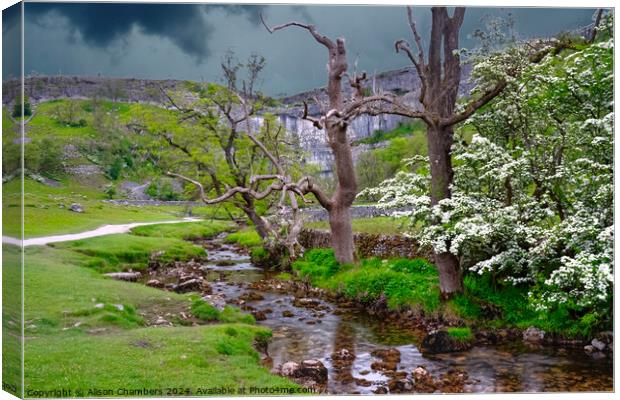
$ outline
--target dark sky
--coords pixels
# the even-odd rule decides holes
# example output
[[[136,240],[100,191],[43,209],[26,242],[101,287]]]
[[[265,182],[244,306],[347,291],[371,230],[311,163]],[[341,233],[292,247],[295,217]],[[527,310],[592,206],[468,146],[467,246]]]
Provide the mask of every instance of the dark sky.
[[[231,49],[242,59],[254,52],[266,56],[267,66],[263,75],[262,90],[270,95],[289,94],[323,85],[325,78],[326,50],[312,39],[306,31],[290,29],[270,35],[259,22],[261,11],[270,25],[295,20],[314,23],[321,32],[332,37],[342,36],[346,37],[350,63],[358,58],[358,69],[373,72],[398,68],[408,65],[404,57],[394,53],[393,42],[401,38],[410,39],[404,6],[227,5],[207,4],[25,3],[25,73],[30,74],[97,75],[160,79],[219,80],[219,64],[224,54]],[[480,8],[468,8],[461,34],[461,47],[472,47],[477,43],[470,35],[476,28],[483,27],[482,16],[513,16],[519,37],[546,36],[591,23],[595,9],[534,8]],[[3,41],[4,53],[3,78],[19,75],[18,64],[7,52],[19,36],[19,13],[3,11]],[[414,14],[424,38],[430,30],[430,13],[428,8],[414,8]]]

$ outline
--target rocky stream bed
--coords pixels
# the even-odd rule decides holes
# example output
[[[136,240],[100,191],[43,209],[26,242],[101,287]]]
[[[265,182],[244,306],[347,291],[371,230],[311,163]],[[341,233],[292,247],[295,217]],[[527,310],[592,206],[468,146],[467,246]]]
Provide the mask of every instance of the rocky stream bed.
[[[267,347],[262,349],[261,363],[276,373],[329,394],[360,394],[456,392],[508,392],[613,391],[613,364],[610,355],[597,359],[585,353],[582,347],[528,345],[519,338],[510,338],[495,344],[477,344],[463,352],[429,355],[420,353],[419,347],[428,328],[395,318],[386,318],[373,315],[352,303],[333,300],[323,291],[302,283],[274,279],[273,273],[254,266],[243,250],[225,243],[221,237],[201,242],[208,252],[208,260],[179,263],[165,267],[152,265],[148,273],[134,276],[139,282],[167,290],[200,292],[204,299],[220,309],[229,304],[253,314],[258,324],[271,328],[274,334]],[[172,325],[171,320],[160,316],[151,325]],[[181,317],[188,324],[201,323],[183,312]]]

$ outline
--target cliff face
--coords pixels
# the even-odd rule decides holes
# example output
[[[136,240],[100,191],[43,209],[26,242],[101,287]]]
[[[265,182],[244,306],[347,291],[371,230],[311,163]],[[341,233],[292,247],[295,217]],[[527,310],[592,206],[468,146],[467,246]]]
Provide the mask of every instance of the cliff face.
[[[118,101],[148,103],[166,105],[166,99],[160,88],[172,91],[184,90],[185,81],[173,80],[150,80],[126,78],[43,76],[36,76],[25,79],[25,92],[32,104],[60,98],[87,98],[100,97]],[[324,174],[331,175],[333,158],[325,139],[325,133],[316,129],[310,122],[301,119],[303,112],[303,101],[309,102],[309,114],[318,116],[319,112],[315,99],[325,103],[327,99],[325,88],[318,88],[280,99],[281,106],[269,109],[264,111],[275,115],[290,134],[298,138],[300,144],[308,155],[308,161],[319,165]],[[369,77],[365,87],[385,92],[390,92],[403,97],[404,102],[414,107],[419,105],[418,100],[420,81],[414,68],[410,67],[381,73]],[[390,131],[402,123],[408,122],[406,118],[393,115],[381,115],[379,116],[361,116],[352,122],[348,130],[351,140],[358,140],[370,136],[377,130]],[[3,104],[8,105],[13,103],[19,92],[19,80],[3,82]],[[470,86],[467,82],[470,68],[464,67],[460,91],[464,94],[469,92]],[[353,150],[355,156],[368,149],[359,146]],[[262,123],[262,118],[259,114],[253,121],[256,127]],[[342,87],[346,93],[350,95],[351,88],[347,85]]]
[[[174,80],[149,80],[126,78],[47,76],[26,77],[24,91],[32,104],[60,98],[69,98],[84,99],[98,97],[106,98],[118,101],[162,104],[165,100],[160,88],[161,86],[166,90],[179,90],[184,88],[184,81]],[[12,103],[19,93],[20,83],[17,79],[3,82],[3,96],[2,101],[4,105]]]

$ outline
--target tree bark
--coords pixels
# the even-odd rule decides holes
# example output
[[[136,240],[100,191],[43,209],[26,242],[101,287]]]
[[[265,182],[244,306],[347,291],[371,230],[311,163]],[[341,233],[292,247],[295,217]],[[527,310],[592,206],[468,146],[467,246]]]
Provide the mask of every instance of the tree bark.
[[[434,257],[436,265],[437,266],[440,278],[440,294],[442,300],[447,300],[453,297],[455,294],[463,291],[463,287],[462,272],[458,258],[453,254],[449,252],[444,252],[442,253],[434,253]]]
[[[349,264],[355,262],[355,251],[352,228],[350,213],[350,207],[344,206],[333,206],[329,212],[329,221],[330,225],[332,246],[336,260],[342,264]]]
[[[451,193],[450,186],[453,181],[454,172],[453,171],[451,156],[451,147],[453,143],[453,131],[452,127],[448,127],[442,128],[430,125],[427,129],[428,157],[429,156],[431,179],[431,204],[436,205],[442,200],[451,197]]]
[[[254,199],[249,195],[243,193],[242,198],[246,205],[241,207],[248,218],[254,225],[256,231],[261,238],[262,239],[266,239],[269,235],[269,230],[266,224],[264,219],[257,213],[254,203]]]
[[[430,125],[427,129],[428,149],[431,177],[431,205],[437,205],[440,201],[451,197],[451,193],[450,186],[453,181],[453,170],[451,156],[451,147],[453,143],[453,129],[451,126],[442,128]],[[453,254],[449,252],[438,252],[434,251],[433,254],[435,263],[438,269],[440,284],[440,290],[442,299],[448,299],[456,293],[462,292],[463,288],[462,279],[462,272],[458,258]]]

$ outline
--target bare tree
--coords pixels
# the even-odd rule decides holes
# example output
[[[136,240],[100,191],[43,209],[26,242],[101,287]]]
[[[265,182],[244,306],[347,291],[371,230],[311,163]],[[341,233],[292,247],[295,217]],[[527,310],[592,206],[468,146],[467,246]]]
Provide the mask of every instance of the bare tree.
[[[356,180],[350,141],[347,134],[347,128],[352,120],[362,114],[376,115],[384,112],[385,105],[390,105],[390,112],[410,117],[421,117],[420,113],[408,109],[398,102],[397,98],[390,94],[373,93],[365,97],[363,83],[367,78],[366,73],[357,74],[355,71],[351,76],[347,73],[348,65],[344,38],[339,38],[335,41],[319,33],[313,25],[293,21],[272,27],[267,24],[261,14],[261,20],[266,29],[271,33],[290,27],[296,27],[308,31],[315,41],[324,46],[328,53],[327,74],[327,91],[328,103],[320,117],[308,115],[308,105],[304,101],[304,110],[302,118],[312,122],[315,127],[326,131],[326,139],[334,157],[337,181],[335,190],[332,196],[328,196],[308,178],[303,189],[304,193],[311,192],[322,207],[328,211],[331,231],[332,245],[337,261],[341,263],[351,263],[355,261],[355,252],[350,212],[351,207],[356,197],[358,188]],[[343,89],[343,80],[346,76],[352,89],[352,96],[345,96]]]

